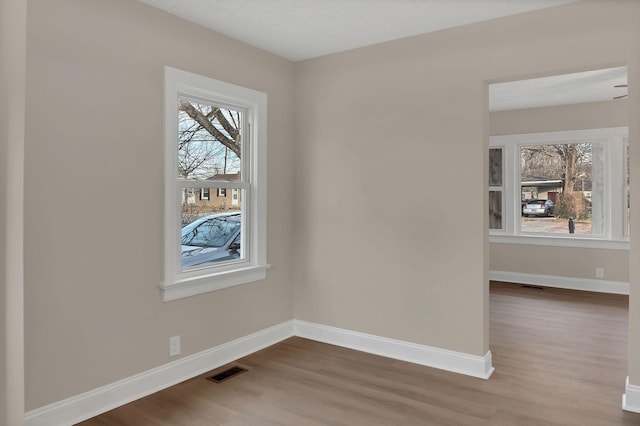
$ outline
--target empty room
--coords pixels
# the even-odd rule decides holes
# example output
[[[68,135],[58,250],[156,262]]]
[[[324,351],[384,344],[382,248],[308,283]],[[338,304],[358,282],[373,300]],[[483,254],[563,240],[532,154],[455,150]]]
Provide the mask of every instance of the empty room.
[[[221,0],[2,0],[0,11],[0,197],[1,285],[0,424],[13,425],[391,424],[520,425],[640,425],[640,248],[632,242],[640,236],[640,149],[636,149],[640,126],[640,2],[629,0],[459,0],[455,1]]]

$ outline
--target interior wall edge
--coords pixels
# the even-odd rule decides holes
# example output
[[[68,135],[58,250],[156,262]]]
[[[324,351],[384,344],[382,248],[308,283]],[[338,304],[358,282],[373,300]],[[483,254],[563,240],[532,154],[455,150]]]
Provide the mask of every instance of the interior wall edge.
[[[1,285],[0,310],[2,317],[0,321],[2,344],[0,350],[0,424],[15,425],[22,424],[25,403],[24,392],[24,311],[23,230],[25,113],[26,67],[26,2],[19,0],[3,0],[0,4],[0,74],[2,78],[0,82],[0,138],[2,158],[0,162],[2,178],[0,192],[1,199],[0,204],[0,255],[3,259],[0,263]]]
[[[640,386],[637,386],[629,384],[629,376],[626,380],[625,394],[623,394],[622,403],[622,408],[626,411],[640,413]]]

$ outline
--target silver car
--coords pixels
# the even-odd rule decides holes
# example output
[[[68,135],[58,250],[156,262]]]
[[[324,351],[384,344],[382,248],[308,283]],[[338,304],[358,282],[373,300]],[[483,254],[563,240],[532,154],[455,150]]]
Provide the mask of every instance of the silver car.
[[[239,251],[241,242],[241,213],[237,212],[213,214],[203,217],[183,227],[181,233],[182,255],[181,261],[182,269],[190,268],[207,264],[236,259],[240,257]]]
[[[531,216],[553,216],[555,212],[555,204],[551,200],[533,199],[535,200],[530,200],[523,204],[522,214],[526,217]]]

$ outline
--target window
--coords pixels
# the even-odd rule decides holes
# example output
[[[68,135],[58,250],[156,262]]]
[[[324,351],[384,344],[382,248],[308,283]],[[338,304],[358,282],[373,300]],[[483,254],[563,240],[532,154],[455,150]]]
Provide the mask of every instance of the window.
[[[522,145],[519,150],[520,164],[520,181],[522,208],[522,214],[520,220],[520,232],[525,233],[557,233],[561,234],[574,233],[580,235],[603,235],[605,226],[603,214],[604,198],[604,146],[602,141],[576,143]],[[570,230],[568,225],[570,219],[573,223]],[[548,219],[540,220],[543,216]]]
[[[489,229],[503,229],[502,213],[503,197],[503,151],[502,147],[498,147],[489,149]]]
[[[628,176],[627,127],[577,131],[501,136],[492,137],[490,141],[489,166],[489,209],[490,241],[495,242],[628,249]]]
[[[176,69],[165,67],[165,206],[164,281],[161,285],[165,301],[177,299],[262,279],[266,276],[266,130],[266,94]],[[227,190],[239,195],[233,204],[226,201]],[[218,195],[212,199],[210,195],[212,190]]]

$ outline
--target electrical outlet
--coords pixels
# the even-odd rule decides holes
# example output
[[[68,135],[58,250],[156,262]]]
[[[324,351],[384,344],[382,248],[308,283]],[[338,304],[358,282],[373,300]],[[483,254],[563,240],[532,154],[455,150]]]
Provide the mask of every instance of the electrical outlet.
[[[176,336],[170,337],[169,342],[169,355],[172,356],[176,356],[180,354],[181,353],[180,344],[180,335]]]
[[[601,267],[597,268],[596,269],[596,278],[603,278],[604,276],[604,268],[599,268]]]

